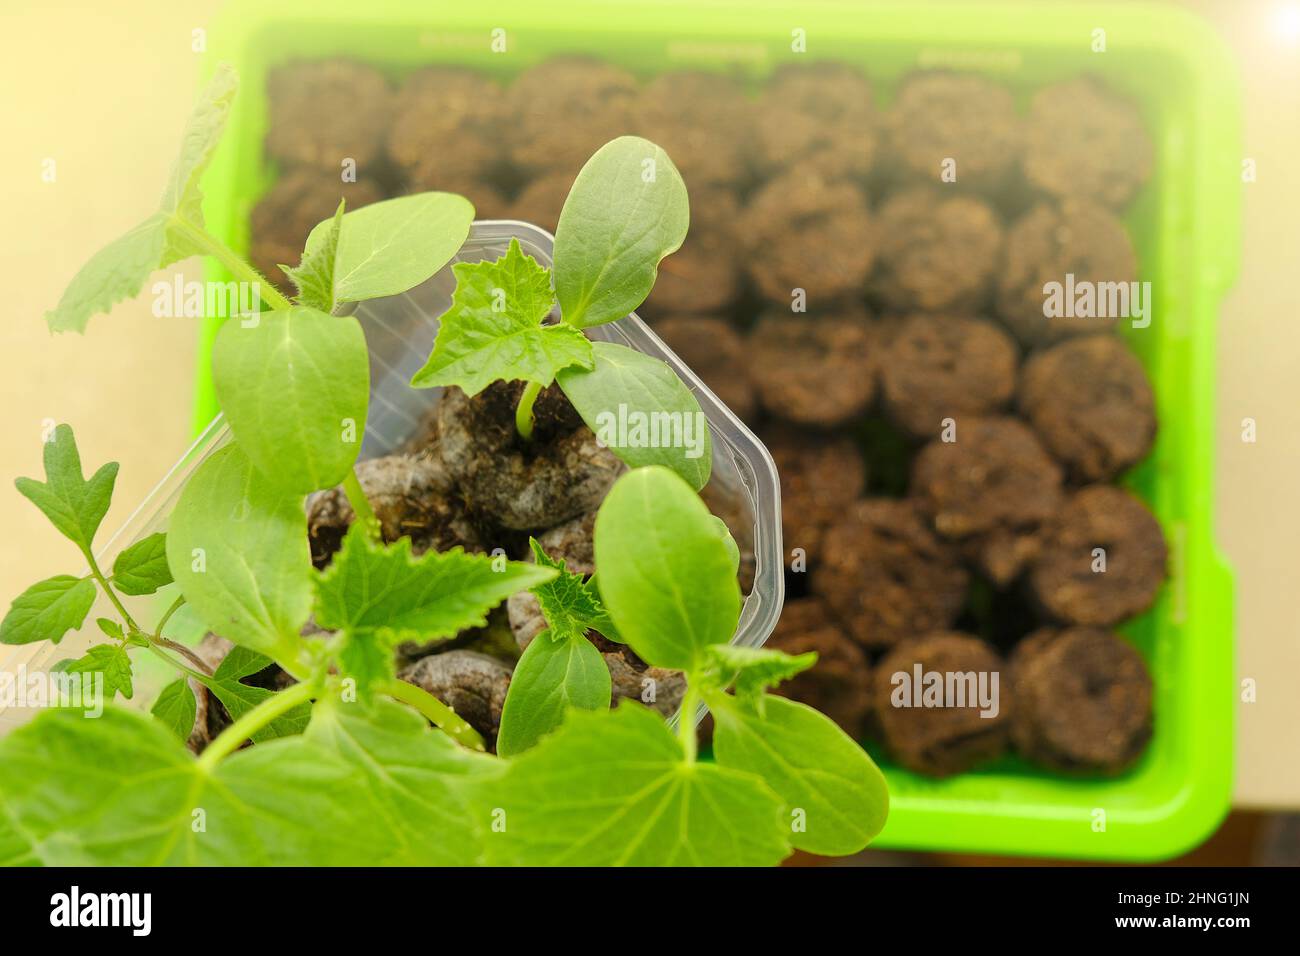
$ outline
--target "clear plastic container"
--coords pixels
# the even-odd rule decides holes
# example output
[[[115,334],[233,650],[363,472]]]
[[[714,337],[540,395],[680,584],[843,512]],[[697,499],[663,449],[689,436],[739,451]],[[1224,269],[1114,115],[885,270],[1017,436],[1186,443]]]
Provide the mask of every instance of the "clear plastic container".
[[[361,458],[377,457],[393,450],[410,438],[440,399],[442,389],[412,389],[408,382],[426,360],[438,331],[438,318],[450,304],[455,283],[451,264],[492,260],[504,255],[512,238],[519,240],[522,250],[548,268],[552,263],[553,236],[523,222],[476,221],[464,245],[453,261],[420,286],[401,295],[361,303],[354,313],[362,324],[370,351],[371,399]],[[755,436],[634,313],[621,320],[589,330],[591,338],[618,343],[665,360],[696,396],[710,424],[713,451],[712,474],[707,490],[735,501],[741,516],[730,529],[741,545],[751,540],[755,561],[753,586],[745,599],[734,643],[759,647],[772,632],[781,611],[784,589],[778,476],[771,456]],[[106,568],[120,551],[149,534],[164,530],[182,488],[196,467],[229,439],[231,432],[219,415],[96,556]],[[54,647],[49,642],[0,648],[0,669],[14,673],[41,671],[66,658],[80,656],[88,646],[103,639],[94,619],[116,615],[102,594],[81,628]],[[177,676],[168,670],[138,666],[151,658],[138,650],[135,705],[148,709],[163,681]],[[174,585],[149,596],[123,599],[128,609],[144,623],[155,621],[178,594]],[[0,733],[34,715],[31,707],[0,709]]]

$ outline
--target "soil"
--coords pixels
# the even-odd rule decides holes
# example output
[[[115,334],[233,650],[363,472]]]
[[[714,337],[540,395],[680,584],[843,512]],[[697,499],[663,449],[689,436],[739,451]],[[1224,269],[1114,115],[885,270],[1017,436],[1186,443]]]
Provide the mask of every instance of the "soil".
[[[1007,238],[1005,263],[998,283],[997,308],[999,316],[1021,342],[1030,347],[1053,343],[1067,336],[1105,331],[1116,325],[1117,317],[1045,316],[1046,283],[1067,284],[1067,275],[1073,275],[1076,290],[1080,283],[1128,283],[1137,279],[1137,262],[1132,243],[1122,223],[1106,207],[1084,200],[1067,199],[1059,204],[1043,203],[1036,205],[1010,227]]]
[[[596,508],[625,466],[607,449],[599,447],[595,436],[584,424],[555,384],[541,392],[534,407],[536,421],[532,441],[524,442],[517,433],[514,414],[524,387],[522,382],[496,382],[470,399],[458,388],[447,388],[438,406],[439,454],[471,513],[481,514],[509,530],[543,529]]]
[[[268,102],[267,151],[272,158],[288,166],[308,166],[340,176],[345,159],[355,160],[358,178],[374,175],[385,162],[383,143],[393,115],[393,93],[385,76],[373,67],[342,59],[295,62],[272,70],[267,81]]]
[[[1115,94],[1091,78],[1081,78],[1040,89],[1031,100],[1027,121],[1023,162],[1026,177],[1035,188],[1057,197],[1081,197],[1116,208],[1124,207],[1150,176],[1153,163],[1153,148],[1141,116],[1134,103]]]
[[[940,183],[945,159],[956,160],[956,179],[947,185],[990,193],[1000,193],[1009,183],[1022,147],[1023,130],[1011,92],[1005,86],[977,75],[936,71],[913,74],[904,80],[885,119],[888,160],[893,175],[901,179]]]
[[[1068,624],[1108,627],[1144,611],[1151,605],[1166,575],[1167,551],[1160,525],[1141,501],[1123,489],[1105,485],[1090,485],[1074,493],[1048,527],[1041,551],[1030,569],[1029,584],[1036,603],[1050,619]],[[1100,548],[1105,552],[1105,571],[1093,570],[1099,566],[1094,550]]]
[[[960,632],[940,631],[919,636],[890,651],[877,664],[871,677],[875,719],[887,750],[906,768],[933,776],[946,776],[965,771],[1002,755],[1007,750],[1009,723],[1008,681],[1003,679],[1004,663],[991,646],[977,638]],[[940,699],[941,706],[923,706],[922,687],[915,686],[915,666],[920,665],[922,675],[936,672],[946,680],[952,674],[986,675],[986,689],[992,690],[992,674],[998,674],[997,715],[983,716],[980,702],[967,697],[959,707],[956,699]]]
[[[640,135],[663,148],[669,155],[686,183],[694,188],[734,183],[752,151],[751,138],[753,104],[736,82],[726,75],[699,71],[670,71],[659,74],[642,89],[635,103],[630,127],[623,131]]]
[[[883,410],[890,420],[913,439],[930,440],[940,435],[946,418],[959,421],[999,411],[1009,402],[1015,390],[1018,355],[1016,343],[994,323],[952,315],[913,314],[905,318],[893,332],[879,362]]]
[[[399,679],[420,687],[446,705],[483,736],[490,752],[494,752],[503,708],[512,673],[512,666],[498,659],[478,652],[463,650],[452,650],[424,657],[399,672]]]
[[[802,162],[767,182],[756,192],[742,216],[741,226],[747,249],[746,265],[750,279],[766,302],[790,309],[796,289],[805,291],[809,311],[823,310],[841,301],[861,299],[879,246],[879,232],[868,208],[865,193],[854,183],[829,178],[814,165]]]
[[[1131,766],[1142,754],[1153,730],[1153,689],[1150,674],[1140,654],[1124,638],[1104,630],[1075,627],[1061,630],[1042,629],[1022,641],[1011,660],[1011,683],[1015,705],[1011,726],[1012,739],[1020,753],[1033,762],[1056,771],[1116,775]]]
[[[749,337],[751,373],[764,408],[775,417],[798,424],[830,429],[862,416],[871,408],[876,394],[878,361],[881,344],[880,331],[860,309],[847,309],[837,313],[814,315],[790,313],[771,313],[758,321]]]
[[[765,85],[755,112],[754,163],[768,177],[796,165],[808,166],[831,179],[848,178],[861,180],[871,172],[878,150],[880,120],[875,109],[871,84],[858,68],[826,62],[806,65],[787,64],[776,69]]]
[[[576,170],[561,170],[542,175],[526,185],[510,205],[506,218],[518,220],[542,227],[553,235],[556,231],[563,206],[576,178]]]
[[[865,492],[867,475],[863,454],[851,438],[843,436],[819,436],[791,426],[772,425],[762,431],[762,438],[776,464],[781,486],[783,540],[787,561],[793,548],[802,548],[808,557],[809,569],[815,570],[820,560],[823,533]]]
[[[952,626],[965,602],[969,578],[954,547],[933,534],[921,510],[910,500],[863,499],[844,511],[840,520],[827,530],[823,538],[822,557],[812,578],[813,590],[854,640],[867,649],[888,648],[917,635]]]
[[[1002,224],[992,207],[977,197],[946,192],[940,187],[919,187],[900,192],[887,199],[877,212],[880,246],[872,289],[890,309],[907,310],[975,312],[984,309],[991,297],[995,270],[1002,264],[1004,236]]]
[[[356,182],[342,182],[339,171],[304,168],[289,171],[278,180],[252,210],[250,221],[252,240],[249,257],[254,267],[284,293],[293,294],[297,290],[279,267],[283,265],[295,266],[299,265],[307,236],[317,224],[333,216],[341,200],[345,200],[348,211],[385,199],[384,189],[370,176],[359,170]]]
[[[747,373],[748,355],[743,339],[725,320],[680,314],[651,322],[653,330],[705,383],[730,410],[744,421],[754,421],[757,407],[756,391]]]
[[[740,299],[743,287],[743,274],[741,248],[738,240],[739,202],[734,192],[724,188],[697,187],[688,182],[691,221],[688,234],[681,248],[660,262],[658,278],[643,311],[653,316],[685,313],[718,314],[733,309]]]
[[[867,656],[831,618],[820,600],[815,597],[786,602],[776,628],[765,646],[793,655],[814,652],[819,656],[813,667],[778,686],[774,692],[790,699],[802,702],[826,714],[853,738],[859,739],[866,734],[869,725],[871,674]]]
[[[1141,363],[1119,339],[1105,334],[1073,338],[1033,356],[1025,365],[1018,393],[1018,407],[1055,457],[1065,465],[1074,481],[1095,482],[1112,480],[1124,470],[1144,459],[1152,447],[1157,429],[1152,388]]]
[[[629,647],[609,641],[597,634],[593,634],[593,641],[601,652],[611,675],[611,708],[624,699],[637,701],[655,710],[665,717],[671,717],[680,709],[687,685],[685,675],[680,671],[646,665]]]

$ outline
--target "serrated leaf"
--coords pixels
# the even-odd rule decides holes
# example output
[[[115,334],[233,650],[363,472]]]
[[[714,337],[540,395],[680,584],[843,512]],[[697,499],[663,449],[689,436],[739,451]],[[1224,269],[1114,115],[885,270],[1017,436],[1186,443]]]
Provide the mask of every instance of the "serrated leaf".
[[[0,644],[24,644],[47,639],[56,644],[70,631],[80,628],[96,598],[97,590],[93,579],[65,575],[57,575],[31,586],[15,599],[0,625]]]
[[[333,270],[334,302],[352,302],[402,293],[422,283],[446,265],[464,244],[474,217],[474,206],[461,196],[438,192],[427,192],[374,203],[344,214],[340,227]],[[334,228],[329,219],[317,225],[307,239],[307,248],[323,245],[322,234]]]
[[[682,245],[689,226],[689,205],[685,183],[665,151],[642,137],[622,136],[606,144],[591,157],[579,173],[564,204],[557,227],[554,250],[556,290],[565,320],[581,328],[621,319],[643,303],[656,281],[659,262]]]
[[[816,665],[817,655],[814,651],[792,656],[776,649],[744,647],[728,644],[715,644],[706,649],[702,671],[709,675],[718,688],[732,687],[737,697],[745,700],[767,702],[765,691]]]
[[[740,592],[729,552],[700,497],[678,475],[660,466],[631,470],[616,481],[599,510],[594,529],[595,562],[599,572],[601,597],[622,638],[649,664],[688,671],[696,669],[709,645],[731,642],[740,614]]]
[[[551,639],[557,641],[570,637],[584,637],[588,630],[594,630],[612,640],[619,640],[616,629],[602,603],[594,580],[585,580],[583,575],[568,571],[564,560],[550,558],[536,539],[530,537],[530,546],[537,566],[554,570],[558,573],[554,579],[531,588],[538,601],[549,628]]]
[[[164,687],[151,709],[151,714],[175,734],[182,742],[187,741],[193,731],[197,710],[197,700],[187,678],[182,677]]]
[[[598,342],[593,345],[594,363],[590,368],[571,367],[558,372],[559,385],[598,440],[632,468],[658,464],[675,471],[697,491],[705,486],[711,473],[712,449],[708,422],[694,394],[665,362],[617,343]]]
[[[802,826],[792,828],[791,841],[797,848],[824,855],[846,855],[860,851],[881,831],[888,814],[888,791],[884,776],[860,746],[824,715],[803,704],[772,695],[760,710],[718,692],[707,696],[715,718],[714,755],[719,764],[759,775],[784,801],[786,820],[798,819]]]
[[[215,451],[190,477],[171,516],[166,540],[168,564],[178,585],[208,629],[242,645],[278,658],[295,656],[300,646],[300,631],[310,612],[312,597],[312,572],[302,495],[279,491],[265,481],[236,443]]]
[[[486,839],[488,862],[498,865],[562,866],[674,866],[678,865],[763,866],[776,864],[789,853],[788,829],[781,815],[781,801],[758,777],[715,765],[687,762],[676,738],[658,715],[635,703],[623,702],[616,710],[572,711],[560,729],[523,754],[510,760],[504,777],[485,786],[479,813],[486,816],[498,809],[504,814],[505,830]]]
[[[559,635],[547,630],[537,635],[528,645],[513,672],[502,714],[497,742],[497,753],[503,757],[513,756],[534,746],[541,738],[561,725],[570,709],[597,710],[609,708],[612,686],[610,672],[599,650],[580,633],[569,632]]]
[[[297,299],[301,304],[314,307],[326,313],[332,313],[336,304],[334,288],[334,273],[339,235],[344,214],[345,200],[341,200],[328,228],[318,231],[314,230],[309,236],[299,266],[295,267],[282,266],[282,271],[294,284],[298,292]]]
[[[132,665],[129,657],[120,645],[113,644],[102,644],[91,647],[85,655],[77,660],[65,663],[60,669],[64,672],[95,675],[103,674],[103,689],[106,701],[111,701],[118,692],[129,701],[133,696]]]
[[[228,64],[220,64],[210,82],[200,93],[184,130],[179,154],[173,165],[160,205],[164,214],[177,216],[197,226],[203,226],[202,199],[199,183],[219,142],[238,88],[236,72]],[[182,252],[177,259],[192,253]]]
[[[589,368],[592,363],[592,345],[581,332],[566,323],[542,325],[554,303],[549,272],[524,253],[516,239],[511,239],[506,255],[495,261],[457,264],[452,268],[457,280],[450,309],[442,315],[433,351],[423,368],[411,379],[416,388],[456,385],[472,396],[496,380],[520,380],[548,386],[560,369],[575,365]]]
[[[117,303],[136,297],[151,274],[162,266],[167,237],[168,218],[160,213],[155,213],[127,232],[98,250],[75,275],[66,288],[56,307],[44,315],[51,332],[84,331],[91,316],[110,312]]]
[[[118,641],[122,641],[126,639],[121,626],[118,622],[108,618],[97,618],[95,623],[106,636]]]
[[[36,505],[59,531],[86,553],[91,551],[94,537],[109,507],[118,470],[118,463],[110,462],[102,466],[87,481],[83,476],[80,458],[71,426],[60,423],[44,446],[43,454],[46,479],[43,483],[31,478],[18,478],[15,483],[17,490]]]
[[[132,545],[118,555],[113,564],[113,585],[120,592],[129,595],[144,595],[153,593],[160,588],[172,583],[172,576],[167,564],[166,554],[165,533],[159,532],[148,536]]]
[[[269,482],[285,490],[306,493],[340,484],[355,463],[364,433],[369,397],[369,356],[362,327],[354,317],[336,317],[305,305],[261,314],[258,323],[247,327],[240,321],[227,321],[218,333],[213,349],[213,377],[218,399],[239,445]]]

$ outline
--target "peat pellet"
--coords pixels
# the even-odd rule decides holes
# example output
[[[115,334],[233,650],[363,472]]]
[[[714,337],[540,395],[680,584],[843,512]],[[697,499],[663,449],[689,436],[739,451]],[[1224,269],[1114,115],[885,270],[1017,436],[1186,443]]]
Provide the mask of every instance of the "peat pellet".
[[[397,678],[421,688],[447,706],[483,736],[489,750],[494,752],[503,708],[512,675],[512,666],[502,661],[478,652],[463,650],[452,650],[423,657],[401,670]]]
[[[588,633],[601,653],[611,675],[611,707],[617,706],[621,700],[633,700],[653,709],[665,717],[671,717],[679,711],[687,686],[686,676],[681,671],[647,665],[630,647],[607,640],[597,634]]]
[[[1115,314],[1127,299],[1131,315],[1137,311],[1129,295],[1119,296],[1137,277],[1137,263],[1133,245],[1122,223],[1103,206],[1086,200],[1067,199],[1059,204],[1039,203],[1014,223],[1007,233],[1005,263],[998,282],[996,309],[1000,318],[1024,345],[1032,346],[1046,345],[1071,335],[1094,333],[1112,328],[1121,316]]]
[[[355,182],[343,182],[338,171],[305,168],[287,171],[253,207],[250,219],[251,244],[249,258],[257,270],[269,279],[283,292],[292,295],[296,290],[279,265],[297,266],[300,262],[307,237],[316,225],[334,215],[341,200],[345,201],[347,210],[354,210],[386,198],[384,190],[369,176],[360,172]]]
[[[1112,626],[1149,608],[1166,576],[1167,549],[1160,526],[1146,506],[1128,491],[1108,485],[1092,485],[1075,492],[1046,529],[1041,550],[1029,571],[1030,592],[1041,609],[1053,620],[1068,624]]]
[[[372,175],[384,161],[384,144],[392,117],[393,92],[383,74],[371,66],[343,59],[294,62],[271,70],[267,83],[268,101],[267,152],[272,158],[288,166],[303,165],[330,172],[339,177],[345,161],[353,161],[358,178]]]
[[[669,71],[658,75],[640,91],[633,108],[630,131],[651,141],[665,150],[689,187],[735,184],[742,176],[751,147],[753,103],[734,80],[726,75],[701,71]]]
[[[556,232],[561,211],[576,178],[577,170],[562,170],[544,174],[526,184],[510,205],[507,218],[518,220],[539,226],[553,234]]]
[[[791,426],[772,425],[762,431],[762,437],[776,464],[781,487],[783,541],[787,563],[794,560],[796,549],[806,558],[807,570],[815,570],[821,558],[821,545],[824,532],[864,493],[866,484],[866,467],[863,454],[851,438],[834,434],[822,435]]]
[[[770,176],[797,164],[805,164],[830,178],[864,179],[871,171],[878,151],[880,119],[875,109],[871,84],[861,70],[844,64],[823,62],[812,64],[790,64],[779,67],[768,80],[760,96],[756,110],[754,156],[755,164],[763,175]]]
[[[748,351],[741,336],[725,320],[700,316],[680,315],[657,320],[652,323],[653,330],[704,382],[731,411],[746,422],[754,419],[757,404],[756,392],[748,374]]]
[[[1108,631],[1083,627],[1039,630],[1021,642],[1010,661],[1012,693],[1016,705],[1011,716],[1011,735],[1014,746],[1026,759],[1055,771],[1115,775],[1130,767],[1142,755],[1153,729],[1153,689],[1151,676],[1140,654],[1123,638]]]
[[[819,311],[837,302],[860,300],[879,245],[878,231],[869,212],[865,193],[855,183],[832,179],[805,162],[768,181],[753,196],[742,217],[742,234],[747,248],[746,267],[751,281],[765,300],[786,309],[802,299],[810,311]]]
[[[960,420],[997,412],[1011,400],[1016,384],[1018,349],[1014,341],[995,323],[956,315],[910,314],[892,332],[879,360],[882,407],[889,420],[915,440],[936,439],[945,427],[945,420]]]
[[[853,738],[860,739],[866,733],[871,706],[870,687],[870,665],[866,655],[831,618],[818,598],[810,597],[786,602],[774,631],[765,646],[794,656],[813,651],[819,656],[813,667],[780,684],[773,692],[813,707],[829,717]]]
[[[859,417],[871,408],[876,394],[881,332],[861,311],[855,309],[831,314],[772,313],[760,319],[749,335],[749,365],[762,405],[772,416],[787,422],[831,429]]]
[[[1053,455],[1066,466],[1072,478],[1080,482],[1106,482],[1148,455],[1157,429],[1152,388],[1141,363],[1122,341],[1111,335],[1079,336],[1040,352],[1026,362],[1018,391],[1018,407]]]
[[[918,636],[887,653],[872,671],[872,696],[875,720],[888,752],[906,768],[935,777],[959,773],[1002,755],[1007,748],[1011,710],[1006,699],[1009,681],[1003,681],[1004,663],[992,646],[975,637],[957,632],[942,631]]]
[[[1055,197],[1082,197],[1116,208],[1124,206],[1151,175],[1154,149],[1136,104],[1114,93],[1092,78],[1079,78],[1040,89],[1032,98],[1025,126],[1024,169],[1028,181],[1036,188]]]
[[[505,141],[507,122],[503,88],[492,79],[470,70],[451,67],[427,67],[408,76],[395,98],[393,122],[387,138],[388,154],[413,191],[437,190],[457,192],[450,186],[483,180],[485,185],[506,160]]]
[[[886,306],[898,310],[975,312],[984,308],[991,298],[995,271],[1002,262],[1004,233],[999,217],[987,203],[975,196],[955,194],[936,187],[915,187],[889,197],[876,212],[880,243],[875,274],[869,288]]]
[[[916,73],[904,79],[884,120],[889,164],[894,175],[904,180],[931,182],[989,193],[998,193],[1010,183],[1024,133],[1009,89],[980,75],[939,71]]]
[[[535,421],[533,440],[526,442],[518,436],[514,413],[524,387],[522,382],[496,382],[471,398],[458,388],[445,389],[438,407],[439,452],[471,512],[482,514],[509,530],[548,528],[597,507],[624,466],[583,423],[557,385],[542,390],[534,407]]]
[[[877,498],[860,500],[825,532],[820,561],[812,577],[812,587],[851,637],[866,649],[888,648],[908,638],[953,625],[965,602],[969,578],[954,547],[936,536],[913,501]]]
[[[528,178],[555,169],[576,175],[591,155],[608,141],[628,132],[638,91],[633,75],[618,67],[593,59],[567,56],[549,59],[520,73],[506,93],[510,155],[519,172]]]
[[[649,316],[686,313],[718,314],[731,310],[741,297],[743,289],[742,247],[738,239],[739,202],[733,190],[720,187],[699,187],[688,181],[690,212],[690,229],[680,249],[662,260],[655,285],[643,309]]]

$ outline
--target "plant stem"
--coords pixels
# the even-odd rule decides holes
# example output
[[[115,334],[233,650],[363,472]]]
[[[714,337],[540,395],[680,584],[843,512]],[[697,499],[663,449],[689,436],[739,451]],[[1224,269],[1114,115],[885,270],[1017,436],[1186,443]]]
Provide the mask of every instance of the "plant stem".
[[[155,638],[161,639],[163,630],[170,619],[179,608],[184,605],[186,600],[184,595],[180,595],[173,603],[164,614],[159,621],[155,630]]]
[[[83,553],[88,563],[92,575],[116,609],[130,630],[143,633],[123,604],[108,580],[103,574],[93,554],[89,548],[83,548]]]
[[[156,645],[151,644],[148,649],[157,657],[189,677],[208,687],[213,683],[211,676],[193,669],[178,661],[166,654]]]
[[[211,676],[212,671],[207,663],[189,648],[177,642],[168,639],[155,636],[152,641],[154,645],[172,650],[186,658],[200,671]]]
[[[678,737],[688,763],[694,763],[697,757],[697,735],[695,717],[699,704],[699,695],[695,686],[689,683],[678,715]]]
[[[392,697],[411,706],[456,741],[467,748],[481,752],[486,751],[486,745],[480,734],[449,707],[420,687],[394,678],[382,685],[382,691]]]
[[[245,260],[214,236],[184,219],[173,216],[172,221],[196,246],[219,261],[236,279],[255,285],[262,300],[274,310],[288,310],[293,304],[275,288],[273,284],[259,273]]]
[[[220,760],[237,749],[256,732],[296,706],[310,700],[319,689],[314,682],[305,682],[292,685],[268,698],[249,711],[219,734],[202,753],[198,760],[198,766],[206,772],[211,772]]]
[[[364,492],[354,468],[344,477],[343,486],[344,493],[356,516],[357,520],[361,522],[371,540],[377,542],[381,541],[381,529],[380,524]]]
[[[534,416],[533,411],[535,402],[541,390],[541,386],[534,382],[529,382],[517,406],[515,415],[516,427],[519,434],[525,441],[530,441],[532,437],[534,424]]]

